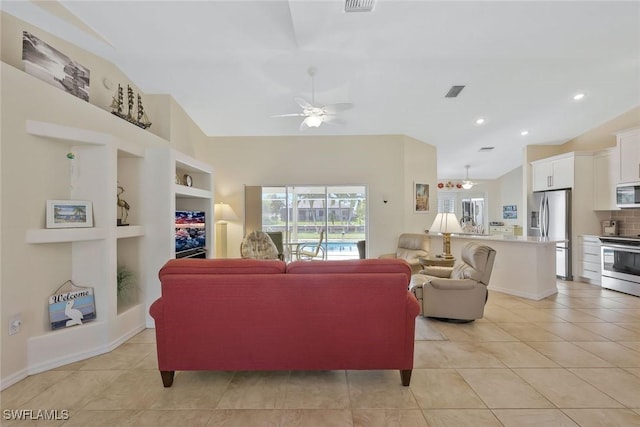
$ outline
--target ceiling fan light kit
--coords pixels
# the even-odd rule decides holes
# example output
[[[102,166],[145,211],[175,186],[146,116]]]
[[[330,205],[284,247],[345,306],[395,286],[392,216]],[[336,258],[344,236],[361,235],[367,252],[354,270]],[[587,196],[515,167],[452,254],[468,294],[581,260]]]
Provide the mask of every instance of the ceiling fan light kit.
[[[323,121],[323,116],[321,115],[312,115],[307,117],[306,117],[303,122],[306,126],[311,127],[319,127]]]
[[[322,106],[317,105],[315,101],[315,85],[314,79],[316,72],[316,67],[309,67],[308,73],[311,78],[311,82],[312,90],[310,103],[301,97],[294,97],[294,101],[302,108],[302,113],[296,113],[276,115],[271,117],[305,117],[299,127],[301,131],[307,128],[318,128],[322,123],[329,122],[333,122],[338,112],[352,108],[354,104],[348,103],[343,103],[329,104]]]

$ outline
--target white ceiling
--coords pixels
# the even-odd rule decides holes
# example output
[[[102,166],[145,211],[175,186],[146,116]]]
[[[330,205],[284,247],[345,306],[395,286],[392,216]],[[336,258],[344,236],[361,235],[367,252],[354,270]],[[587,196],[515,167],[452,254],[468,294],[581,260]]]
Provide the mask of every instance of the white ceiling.
[[[272,118],[277,114],[299,112],[294,95],[310,99],[311,81],[306,69],[316,66],[315,97],[318,104],[353,102],[354,108],[341,114],[344,125],[327,124],[301,132],[305,135],[405,134],[438,147],[438,174],[440,178],[462,178],[470,164],[470,179],[494,179],[520,165],[525,144],[561,144],[640,104],[640,1],[421,1],[377,0],[372,13],[343,13],[344,0],[182,1],[64,1],[64,7],[111,44],[70,24],[71,18],[60,19],[29,1],[3,1],[1,7],[8,12],[111,60],[146,93],[170,93],[207,135],[300,135],[299,118]],[[444,99],[451,85],[466,85],[458,99]],[[579,103],[571,98],[578,91],[587,94]],[[496,147],[492,152],[478,152],[483,145]],[[482,127],[473,123],[477,117],[487,118]],[[524,128],[530,131],[526,138],[519,134]]]

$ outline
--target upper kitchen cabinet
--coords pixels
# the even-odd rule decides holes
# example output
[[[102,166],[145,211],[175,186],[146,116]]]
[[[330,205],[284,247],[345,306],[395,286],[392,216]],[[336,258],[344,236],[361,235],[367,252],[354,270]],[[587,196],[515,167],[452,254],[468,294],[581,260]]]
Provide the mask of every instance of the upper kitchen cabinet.
[[[640,182],[640,129],[630,129],[632,130],[623,131],[616,134],[619,153],[620,165],[620,176],[619,183]]]
[[[606,211],[619,210],[616,204],[616,197],[615,188],[620,176],[618,150],[615,146],[614,148],[603,150],[594,154],[594,169],[593,180],[594,192],[594,210]]]
[[[541,191],[568,188],[572,188],[574,184],[574,157],[572,153],[568,153],[532,162],[532,191]]]

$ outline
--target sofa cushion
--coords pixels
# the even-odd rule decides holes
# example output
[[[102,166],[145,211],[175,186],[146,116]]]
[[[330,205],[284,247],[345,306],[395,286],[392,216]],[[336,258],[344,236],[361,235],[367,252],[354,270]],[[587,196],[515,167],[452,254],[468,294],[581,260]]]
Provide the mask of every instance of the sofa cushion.
[[[281,274],[286,272],[286,264],[280,260],[235,259],[186,259],[174,259],[167,262],[161,269],[159,273],[160,278],[167,275],[184,274],[206,274],[210,275],[231,274]]]
[[[405,260],[399,259],[360,259],[356,260],[335,260],[323,261],[319,260],[303,261],[295,261],[287,265],[286,270],[287,274],[314,274],[337,273],[401,273],[406,274],[408,284],[411,278],[411,267]]]

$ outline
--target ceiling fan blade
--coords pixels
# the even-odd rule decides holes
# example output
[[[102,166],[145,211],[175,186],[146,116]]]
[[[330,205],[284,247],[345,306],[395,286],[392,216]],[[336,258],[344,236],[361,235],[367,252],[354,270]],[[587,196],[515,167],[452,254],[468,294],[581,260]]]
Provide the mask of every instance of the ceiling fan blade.
[[[306,115],[302,113],[292,113],[288,114],[273,115],[270,117],[305,117]]]
[[[311,109],[315,107],[303,98],[299,97],[294,97],[294,101],[301,107],[304,109]]]
[[[323,121],[324,123],[328,123],[334,125],[343,125],[347,123],[342,119],[339,118],[335,116],[324,116],[324,120]]]
[[[337,103],[335,104],[329,104],[324,106],[323,109],[327,114],[333,114],[353,108],[354,104],[350,103]]]
[[[306,122],[306,120],[303,120],[300,125],[299,128],[300,131],[304,131],[309,128],[309,127]]]

